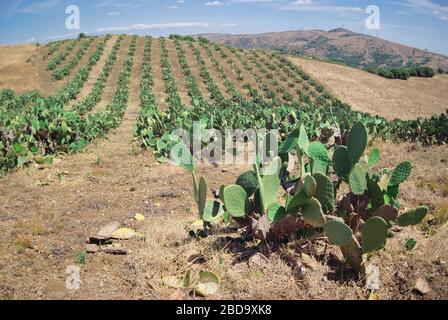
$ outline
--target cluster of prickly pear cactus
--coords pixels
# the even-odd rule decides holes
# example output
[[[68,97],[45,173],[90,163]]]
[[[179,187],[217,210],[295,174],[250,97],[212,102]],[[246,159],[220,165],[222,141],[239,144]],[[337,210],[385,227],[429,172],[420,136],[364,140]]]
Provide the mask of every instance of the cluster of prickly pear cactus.
[[[406,181],[411,174],[412,164],[407,161],[399,164],[392,170],[372,171],[372,167],[378,163],[380,155],[379,150],[374,148],[368,156],[363,156],[367,147],[368,134],[364,125],[358,121],[347,134],[340,135],[335,147],[329,149],[319,141],[310,142],[303,126],[294,130],[279,147],[280,153],[268,166],[257,161],[251,171],[245,172],[237,178],[235,184],[221,187],[215,200],[206,200],[207,184],[203,176],[198,183],[193,169],[192,170],[196,201],[198,205],[199,215],[207,235],[212,222],[233,219],[238,222],[251,224],[252,228],[245,228],[254,232],[254,226],[261,228],[266,240],[271,229],[277,233],[293,229],[296,234],[305,234],[309,229],[325,233],[331,243],[340,247],[347,263],[357,270],[362,270],[364,255],[380,250],[385,246],[387,239],[393,235],[391,228],[395,225],[401,227],[412,226],[421,222],[427,214],[428,208],[422,207],[401,213],[398,198],[400,184]],[[301,175],[297,178],[290,175],[288,162],[294,150],[299,162]],[[345,183],[351,192],[344,194],[341,187]],[[281,186],[285,190],[283,197],[279,197]]]

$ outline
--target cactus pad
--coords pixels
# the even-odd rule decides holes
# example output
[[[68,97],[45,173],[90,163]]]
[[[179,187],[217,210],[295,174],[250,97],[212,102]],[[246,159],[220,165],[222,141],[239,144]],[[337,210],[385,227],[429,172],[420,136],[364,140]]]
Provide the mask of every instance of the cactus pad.
[[[369,166],[373,166],[377,164],[380,158],[380,152],[378,148],[373,148],[369,156],[368,162]]]
[[[360,164],[356,164],[352,170],[349,176],[349,182],[350,188],[353,194],[358,195],[363,195],[367,189],[367,184],[366,173],[365,171]]]
[[[199,216],[202,217],[203,215],[206,202],[207,188],[207,183],[205,177],[201,177],[199,183],[199,195],[198,200],[199,200],[198,204],[199,212]]]
[[[202,220],[206,222],[213,222],[221,218],[224,212],[221,203],[220,203],[216,201],[208,200],[205,205],[204,211],[202,216]]]
[[[398,214],[398,210],[394,207],[390,205],[384,205],[380,207],[375,211],[374,216],[377,216],[383,218],[386,222],[395,221],[397,218]]]
[[[250,197],[255,193],[258,188],[258,183],[256,175],[253,171],[247,171],[238,177],[236,184],[237,185],[241,186],[246,192],[248,196],[249,197]]]
[[[296,215],[299,211],[301,207],[305,206],[310,198],[311,197],[308,197],[304,191],[304,190],[299,191],[301,192],[297,192],[289,202],[287,208],[287,213],[289,214]]]
[[[410,210],[400,215],[397,220],[397,224],[402,227],[411,226],[413,226],[419,224],[424,219],[428,212],[428,208],[426,207],[419,207],[419,208],[412,210]]]
[[[303,190],[308,197],[310,198],[316,195],[317,183],[315,179],[310,175],[306,175],[304,178],[303,183]]]
[[[320,228],[324,226],[326,222],[326,220],[322,210],[322,206],[316,198],[312,198],[310,199],[309,199],[306,205],[302,207],[302,214],[305,221],[309,224],[314,227]]]
[[[315,173],[313,176],[317,184],[316,192],[314,197],[319,201],[325,214],[333,211],[335,206],[334,201],[334,188],[332,183],[330,179],[325,175],[321,173]]]
[[[356,122],[353,126],[351,130],[347,139],[348,154],[351,164],[356,164],[359,160],[363,154],[366,148],[368,139],[367,132],[366,128],[362,122]]]
[[[384,194],[381,188],[378,183],[374,180],[372,179],[368,179],[367,184],[367,188],[369,193],[370,199],[371,204],[373,209],[375,210],[379,208],[385,204],[384,201]]]
[[[277,200],[277,196],[279,191],[281,182],[280,177],[280,172],[282,165],[280,157],[276,157],[268,168],[264,170],[268,175],[264,175],[262,179],[263,181],[261,189],[263,202],[266,209]]]
[[[409,177],[411,173],[412,167],[412,166],[411,162],[407,161],[400,163],[394,170],[390,179],[389,184],[391,186],[395,186],[400,184],[406,181]]]
[[[273,222],[277,222],[284,218],[287,214],[286,210],[284,207],[277,203],[273,203],[268,209],[268,216],[269,220]]]
[[[237,218],[241,218],[245,216],[248,211],[248,203],[247,194],[244,189],[240,186],[236,185],[231,185],[224,188],[223,195],[225,208],[230,215]]]
[[[340,146],[335,149],[333,156],[333,166],[336,173],[339,177],[345,177],[349,174],[351,167],[351,163],[350,161],[347,147],[343,146]]]
[[[351,239],[353,234],[352,231],[349,226],[342,222],[336,220],[332,220],[332,221],[327,222],[324,227],[324,230],[328,237],[331,242],[336,245],[340,246],[344,246],[348,244]]]
[[[386,243],[387,238],[388,234],[388,227],[387,223],[383,218],[377,217],[372,217],[365,223],[363,227],[361,232],[362,246],[362,250],[363,254],[369,253],[375,251],[381,250]]]
[[[327,151],[325,147],[322,143],[318,141],[314,141],[309,145],[309,149],[308,150],[310,158],[314,160],[323,164],[327,164],[331,162],[330,161]]]

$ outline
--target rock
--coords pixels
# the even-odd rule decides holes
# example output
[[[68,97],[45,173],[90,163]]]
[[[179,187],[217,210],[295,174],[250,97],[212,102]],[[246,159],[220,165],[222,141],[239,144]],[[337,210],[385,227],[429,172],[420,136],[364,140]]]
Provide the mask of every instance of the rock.
[[[134,217],[135,220],[140,222],[144,220],[145,220],[145,219],[144,215],[140,213],[136,213]]]
[[[421,277],[416,281],[416,283],[414,289],[421,293],[421,294],[425,295],[431,292],[432,290],[428,282],[425,278]]]
[[[259,253],[258,253],[249,258],[248,265],[251,267],[262,267],[266,265],[268,261],[268,259],[263,255]]]
[[[144,236],[139,233],[138,233],[134,230],[130,228],[119,228],[112,233],[111,238],[119,240],[127,240],[131,239],[135,237],[139,237],[141,238]]]
[[[94,244],[87,244],[86,247],[86,252],[89,253],[93,253],[91,254],[97,253],[101,250],[100,249],[98,245]]]
[[[380,276],[380,269],[376,266],[372,264],[371,264],[367,266],[366,271],[366,289],[371,290],[380,290],[381,285]]]
[[[120,225],[119,223],[114,221],[110,223],[101,229],[97,235],[97,238],[100,239],[107,239],[111,238],[113,233],[120,227]]]
[[[124,255],[128,254],[128,250],[126,248],[113,246],[104,246],[106,247],[101,247],[101,251],[108,254],[120,255]]]

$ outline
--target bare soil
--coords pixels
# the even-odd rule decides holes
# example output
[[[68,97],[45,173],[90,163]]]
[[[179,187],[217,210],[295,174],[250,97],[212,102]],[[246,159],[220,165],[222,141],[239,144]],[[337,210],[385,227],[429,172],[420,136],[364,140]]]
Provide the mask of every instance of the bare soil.
[[[405,81],[388,79],[357,69],[329,63],[294,57],[289,57],[294,63],[326,87],[336,96],[356,110],[382,116],[390,120],[397,118],[405,120],[419,117],[428,118],[435,114],[444,113],[448,107],[448,75],[437,75],[433,78],[424,78],[412,77]]]

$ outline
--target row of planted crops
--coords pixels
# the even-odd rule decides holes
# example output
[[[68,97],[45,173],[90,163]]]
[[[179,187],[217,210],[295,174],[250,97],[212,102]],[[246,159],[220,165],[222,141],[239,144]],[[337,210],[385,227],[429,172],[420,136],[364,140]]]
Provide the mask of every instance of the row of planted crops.
[[[333,135],[335,126],[344,131],[357,121],[363,122],[370,134],[390,139],[419,142],[427,145],[446,143],[448,134],[448,115],[444,114],[425,119],[406,121],[396,120],[391,122],[381,117],[355,111],[332,95],[323,87],[283,56],[273,53],[240,50],[212,44],[205,40],[173,36],[174,53],[170,53],[167,47],[168,40],[160,37],[160,66],[165,88],[167,110],[161,110],[152,90],[154,83],[151,56],[154,40],[147,36],[142,66],[141,93],[141,110],[136,126],[136,134],[145,146],[154,148],[158,157],[162,159],[169,155],[170,147],[176,143],[170,133],[178,127],[192,132],[194,120],[200,122],[202,128],[227,129],[278,128],[283,139],[300,124],[307,129],[311,138],[326,141]],[[34,161],[42,161],[56,152],[72,152],[84,149],[88,142],[97,137],[102,136],[119,124],[127,104],[129,79],[135,52],[137,37],[132,37],[121,71],[112,102],[101,111],[92,112],[100,101],[109,76],[116,63],[119,49],[125,38],[122,34],[116,41],[90,93],[68,108],[71,101],[77,98],[93,67],[103,55],[106,42],[111,40],[111,36],[97,38],[89,37],[53,43],[44,54],[50,70],[69,80],[54,96],[46,97],[34,92],[19,95],[9,90],[1,90],[0,97],[0,170],[2,174],[15,167]],[[176,77],[169,56],[175,56],[183,77]],[[179,85],[186,86],[189,102],[183,101],[179,93]],[[83,67],[76,68],[84,58],[87,62]],[[196,75],[192,70],[193,64],[199,70]],[[86,57],[89,48],[94,45],[90,56]]]
[[[284,139],[289,132],[302,123],[313,138],[326,141],[333,135],[335,126],[346,131],[357,121],[363,122],[371,135],[378,136],[390,140],[418,142],[425,145],[446,143],[448,139],[448,114],[436,115],[429,119],[419,119],[407,121],[397,120],[389,121],[381,117],[355,111],[332,95],[322,86],[284,57],[274,53],[241,50],[214,45],[203,39],[195,40],[189,37],[172,36],[176,53],[188,93],[191,100],[189,105],[185,105],[178,93],[178,83],[170,65],[165,39],[160,39],[161,53],[161,65],[169,110],[160,110],[155,99],[142,99],[142,109],[137,126],[137,133],[145,146],[150,146],[156,150],[156,155],[161,159],[169,155],[169,150],[175,142],[170,134],[176,128],[183,128],[192,133],[193,120],[200,122],[202,128],[223,130],[227,129],[270,128],[279,129],[281,135]],[[154,95],[150,91],[150,85],[145,81],[144,97]],[[199,81],[203,82],[208,91],[207,96],[199,90]],[[199,68],[199,76],[193,76],[191,69],[193,63]],[[187,61],[185,50],[190,50],[195,61]],[[245,93],[235,88],[236,82],[241,82]],[[213,78],[208,66],[213,68],[218,78]],[[224,86],[225,92],[221,91],[218,85],[219,80]],[[233,79],[226,70],[226,66],[233,71]],[[254,79],[257,86],[250,82],[249,78]],[[149,63],[147,73],[151,72]],[[209,59],[209,66],[204,59]]]
[[[129,82],[135,54],[137,37],[132,37],[122,66],[117,66],[120,70],[114,94],[110,103],[98,112],[93,112],[96,105],[100,102],[106,83],[117,60],[117,53],[125,38],[124,34],[118,37],[90,93],[84,98],[70,106],[70,102],[77,98],[81,90],[88,79],[93,66],[97,64],[104,53],[106,43],[112,39],[110,35],[100,38],[94,51],[88,58],[86,64],[53,96],[44,97],[38,93],[29,93],[21,95],[16,95],[10,90],[2,90],[0,94],[0,174],[4,174],[9,170],[18,166],[35,161],[39,163],[50,160],[53,154],[63,152],[75,152],[84,149],[91,140],[104,135],[112,129],[118,126],[126,109],[129,96]]]

